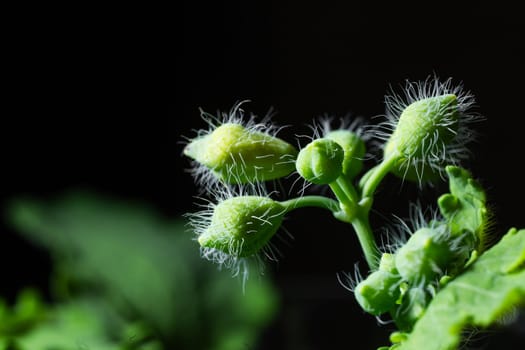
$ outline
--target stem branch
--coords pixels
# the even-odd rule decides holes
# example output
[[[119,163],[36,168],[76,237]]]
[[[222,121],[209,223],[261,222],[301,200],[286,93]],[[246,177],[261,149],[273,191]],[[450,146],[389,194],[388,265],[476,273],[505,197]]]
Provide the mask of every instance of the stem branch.
[[[375,191],[383,179],[390,171],[397,161],[398,159],[397,155],[392,155],[381,162],[377,167],[373,168],[373,172],[370,173],[367,178],[363,185],[362,196],[363,198],[372,197]]]
[[[286,211],[290,211],[294,209],[306,207],[317,207],[327,209],[333,212],[336,212],[340,210],[338,202],[330,198],[322,196],[303,196],[296,198],[291,199],[281,202],[281,204],[286,207]]]

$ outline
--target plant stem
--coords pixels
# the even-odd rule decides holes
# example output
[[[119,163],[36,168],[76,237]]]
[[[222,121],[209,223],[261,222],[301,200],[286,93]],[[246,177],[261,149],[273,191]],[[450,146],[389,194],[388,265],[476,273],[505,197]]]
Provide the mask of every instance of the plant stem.
[[[378,268],[379,254],[379,250],[377,246],[368,220],[369,206],[368,201],[364,206],[360,204],[359,197],[351,182],[347,179],[341,176],[335,182],[328,184],[337,197],[340,203],[341,211],[344,211],[344,215],[340,214],[341,221],[350,222],[355,230],[370,270],[374,271]]]
[[[348,181],[350,180],[342,175],[341,174],[336,181],[337,185],[341,188],[345,195],[347,199],[354,203],[357,203],[359,199],[358,195],[353,185],[350,181]]]
[[[296,198],[291,199],[281,202],[281,204],[286,207],[286,211],[290,211],[294,209],[306,207],[317,207],[327,209],[333,212],[336,212],[340,210],[338,202],[330,198],[322,196],[303,196]]]
[[[335,217],[343,221],[351,223],[356,233],[369,267],[371,271],[377,270],[379,259],[379,250],[376,244],[368,218],[369,207],[359,206],[359,197],[352,184],[346,178],[340,177],[329,185],[336,196],[338,201],[322,196],[304,196],[288,200],[280,203],[289,211],[299,208],[308,207],[318,207],[331,210]],[[377,182],[375,186],[379,183],[389,170],[384,166],[383,174],[381,177],[377,171],[371,174],[369,181],[375,178]],[[373,196],[373,189],[371,193]]]
[[[372,197],[376,189],[385,176],[387,175],[398,160],[397,155],[392,155],[381,162],[377,167],[373,168],[373,172],[368,175],[366,180],[363,185],[362,196],[363,198]]]
[[[341,203],[345,205],[351,205],[352,201],[346,194],[344,190],[340,185],[337,180],[333,182],[328,185],[337,198],[337,200]]]
[[[351,223],[357,211],[357,194],[350,183],[345,183],[344,179],[340,176],[338,179],[329,184],[329,186],[338,199],[340,208],[339,212],[333,214],[338,219],[344,222]]]
[[[379,165],[378,163],[377,165],[376,165],[368,170],[359,180],[358,187],[361,191],[363,189],[364,185],[368,180],[370,177],[374,172]]]
[[[379,262],[379,257],[380,253],[373,236],[372,230],[369,223],[368,216],[368,212],[364,215],[357,215],[352,221],[353,227],[357,234],[360,244],[365,256],[365,258],[371,271],[377,270]]]

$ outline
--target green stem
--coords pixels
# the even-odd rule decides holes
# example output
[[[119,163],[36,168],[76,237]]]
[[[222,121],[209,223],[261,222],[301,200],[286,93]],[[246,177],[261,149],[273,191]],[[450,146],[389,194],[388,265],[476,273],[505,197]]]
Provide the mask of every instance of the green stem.
[[[338,202],[330,198],[322,196],[304,196],[296,198],[290,199],[281,203],[286,209],[286,211],[292,211],[290,210],[306,207],[317,207],[327,209],[333,212],[336,212],[340,210]]]
[[[337,180],[329,184],[329,186],[338,199],[340,208],[339,212],[333,214],[338,219],[344,222],[351,223],[356,213],[357,207],[357,194],[351,185],[342,181],[340,176]]]
[[[359,196],[352,184],[346,178],[340,177],[329,185],[336,196],[338,201],[322,196],[304,196],[288,200],[280,203],[289,211],[299,208],[308,207],[318,207],[330,210],[337,219],[351,223],[357,235],[367,262],[371,271],[377,270],[380,254],[371,229],[368,218],[369,206],[361,205],[359,200]],[[365,186],[365,190],[374,184],[369,182],[376,178],[376,187],[389,170],[387,167],[389,162],[384,162],[385,165],[377,169],[383,169],[384,174],[381,177],[378,170],[374,171],[366,183],[369,187]],[[374,187],[370,193],[372,196]]]
[[[347,199],[354,203],[357,203],[359,198],[357,193],[353,185],[349,180],[348,178],[344,177],[344,175],[342,175],[338,177],[336,181],[337,185],[341,188],[345,195]]]
[[[380,253],[375,241],[370,224],[369,225],[368,214],[364,215],[358,215],[352,220],[352,224],[356,232],[366,260],[371,271],[377,270],[378,268]]]
[[[343,221],[351,223],[358,237],[359,242],[361,246],[370,269],[373,271],[378,268],[379,254],[379,250],[376,244],[368,219],[368,214],[370,207],[368,201],[364,201],[365,205],[362,205],[358,195],[353,186],[346,178],[340,177],[337,180],[329,184],[330,187],[337,197],[340,203],[341,210],[336,217]]]
[[[353,185],[349,180],[349,179],[341,175],[334,181],[328,184],[329,186],[336,196],[340,203],[346,207],[351,208],[355,207],[359,200],[359,196]]]
[[[361,190],[363,189],[364,185],[368,180],[370,177],[374,172],[379,165],[375,165],[375,166],[369,169],[360,179],[358,184],[358,188]]]
[[[368,176],[363,186],[362,194],[362,198],[372,197],[375,191],[385,176],[387,175],[398,160],[397,155],[392,155],[381,162],[378,166],[374,168],[372,173]]]
[[[345,205],[347,205],[351,203],[352,202],[347,196],[344,190],[339,184],[337,180],[333,182],[328,185],[337,198],[339,202]]]

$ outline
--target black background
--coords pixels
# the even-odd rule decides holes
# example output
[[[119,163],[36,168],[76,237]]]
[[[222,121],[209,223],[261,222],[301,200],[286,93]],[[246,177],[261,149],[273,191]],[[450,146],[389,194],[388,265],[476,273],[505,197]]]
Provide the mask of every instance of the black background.
[[[498,235],[512,226],[525,227],[522,202],[525,195],[521,165],[524,159],[522,129],[524,85],[523,76],[523,22],[516,7],[477,4],[470,6],[443,1],[417,6],[347,2],[261,2],[239,1],[210,3],[181,1],[171,7],[89,6],[28,7],[8,9],[4,45],[1,167],[3,201],[23,193],[47,197],[77,186],[150,203],[168,218],[194,210],[195,186],[186,170],[190,163],[181,155],[183,136],[194,136],[193,129],[204,127],[198,107],[212,113],[229,110],[237,100],[252,99],[244,108],[263,116],[272,106],[277,112],[273,119],[278,125],[293,125],[280,135],[293,143],[294,134],[308,134],[307,124],[322,114],[365,116],[372,124],[382,119],[369,119],[384,113],[383,97],[391,85],[396,90],[406,79],[419,80],[433,74],[460,82],[477,97],[477,111],[487,118],[474,128],[481,134],[468,166],[486,188],[496,217],[495,230]],[[364,349],[387,344],[389,325],[379,329],[375,320],[358,309],[351,294],[338,285],[336,272],[351,271],[355,262],[363,261],[350,228],[332,220],[328,214],[309,209],[292,214],[285,226],[296,237],[290,246],[281,247],[285,256],[268,270],[282,293],[283,305],[276,321],[265,331],[260,344],[249,344],[248,349],[296,349],[350,348],[353,343]],[[19,238],[6,224],[2,224],[0,264],[2,273],[1,295],[11,298],[22,285],[46,285],[49,264],[48,255]],[[374,227],[392,219],[390,213],[406,216],[409,201],[422,195],[433,200],[443,188],[418,192],[415,187],[388,177],[378,196],[375,218]],[[489,339],[491,346],[511,349],[523,337],[509,331]]]

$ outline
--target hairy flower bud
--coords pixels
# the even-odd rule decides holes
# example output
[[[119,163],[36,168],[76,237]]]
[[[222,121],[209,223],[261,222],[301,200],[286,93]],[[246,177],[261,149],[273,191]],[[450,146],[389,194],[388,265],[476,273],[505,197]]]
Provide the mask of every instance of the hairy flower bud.
[[[443,233],[434,228],[419,228],[409,239],[395,254],[395,262],[397,270],[404,280],[408,281],[415,284],[422,282],[427,282],[437,277],[443,270],[453,257],[451,248]]]
[[[188,156],[207,168],[218,178],[227,183],[239,184],[270,180],[283,177],[294,171],[294,161],[298,151],[290,144],[265,132],[247,127],[237,123],[226,123],[217,127],[210,133],[193,139],[184,150],[184,154]]]
[[[354,178],[363,168],[363,160],[366,150],[365,143],[358,134],[349,130],[340,129],[338,130],[330,131],[325,136],[325,138],[335,141],[341,146],[344,152],[344,157],[342,165],[342,173],[346,175],[350,178]]]
[[[405,92],[406,100],[396,95],[386,97],[388,122],[382,127],[391,129],[392,133],[380,135],[386,142],[383,150],[385,159],[395,160],[390,171],[397,176],[422,183],[438,179],[443,172],[444,166],[448,164],[456,164],[468,155],[465,145],[474,138],[474,134],[467,125],[481,118],[468,112],[474,101],[472,95],[463,91],[460,86],[456,87],[452,86],[450,79],[442,83],[437,80],[428,79],[420,83],[408,83]]]
[[[364,280],[359,283],[355,288],[355,298],[363,309],[367,312],[373,315],[379,315],[392,310],[395,306],[400,294],[399,283],[400,285],[400,276],[398,275],[393,262],[393,255],[386,253],[382,255],[379,270],[373,272]]]
[[[277,231],[281,224],[285,214],[285,208],[278,202],[267,197],[253,196],[241,196],[229,198],[216,205],[208,225],[200,233],[198,237],[198,241],[201,246],[205,248],[211,248],[235,257],[247,257],[256,254],[267,244],[270,239]]]
[[[336,142],[325,138],[321,138],[313,141],[300,151],[296,161],[296,169],[301,176],[308,181],[315,184],[328,184],[336,180],[342,173],[344,154],[343,148]]]
[[[405,108],[398,120],[397,126],[386,145],[384,150],[385,158],[396,152],[401,156],[407,158],[424,158],[426,152],[431,151],[435,144],[446,144],[453,138],[457,124],[459,114],[457,108],[457,97],[452,94],[445,95],[427,98],[414,102]]]

